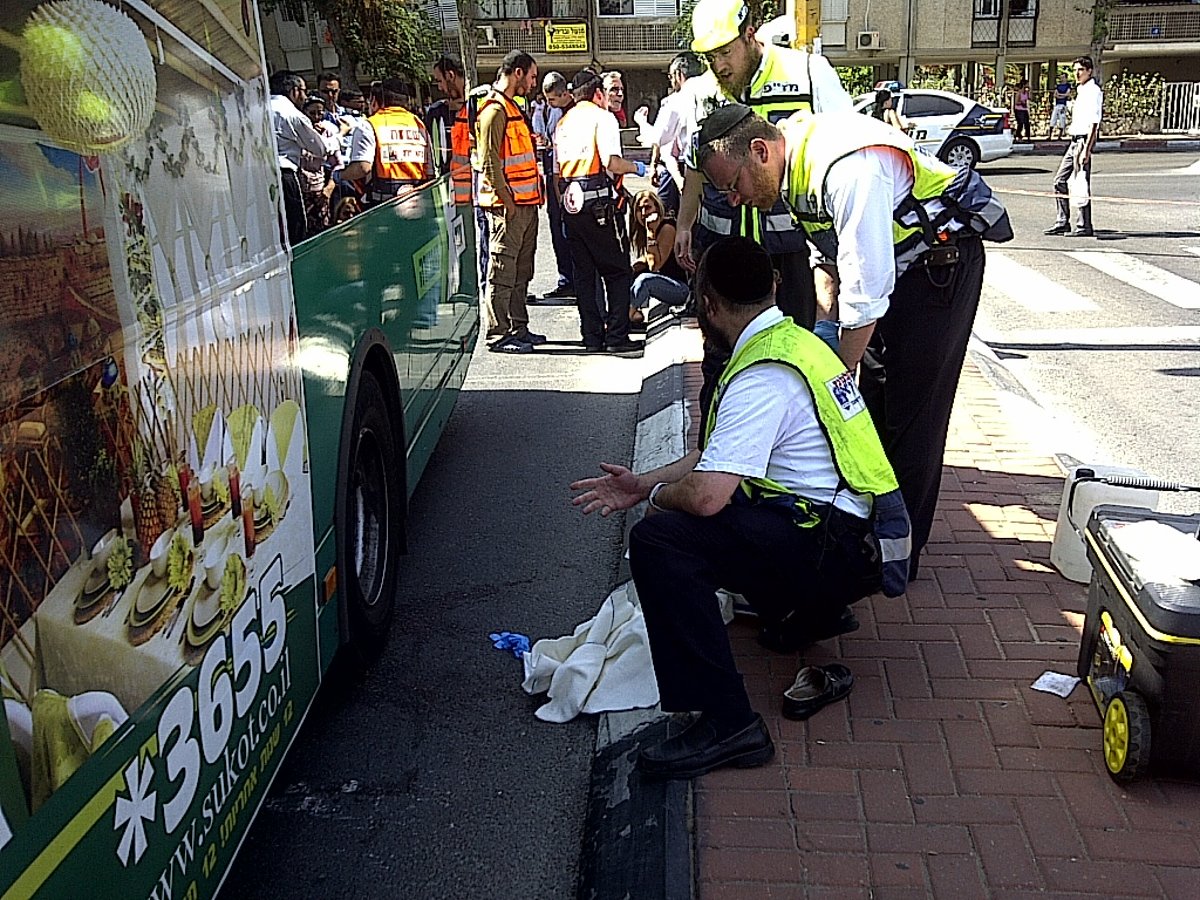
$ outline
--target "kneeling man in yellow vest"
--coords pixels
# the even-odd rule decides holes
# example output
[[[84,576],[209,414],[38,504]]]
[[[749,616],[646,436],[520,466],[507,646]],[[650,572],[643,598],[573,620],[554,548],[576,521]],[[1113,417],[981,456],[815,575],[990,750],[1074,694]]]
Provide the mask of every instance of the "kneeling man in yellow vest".
[[[741,593],[766,622],[797,621],[812,641],[838,633],[850,604],[883,587],[890,595],[903,591],[907,524],[894,475],[852,376],[826,343],[782,314],[775,304],[775,280],[770,257],[761,246],[742,236],[717,240],[701,259],[696,276],[697,312],[706,337],[732,353],[706,417],[704,449],[642,476],[622,466],[602,463],[603,476],[576,481],[574,504],[606,516],[648,500],[651,509],[630,533],[630,566],[646,622],[662,709],[666,711],[700,711],[700,717],[685,732],[642,750],[638,762],[646,774],[689,779],[720,766],[758,766],[773,758],[773,743],[760,715],[754,713],[734,659],[715,593],[720,587]],[[886,569],[899,551],[899,583]]]
[[[733,204],[768,209],[782,196],[797,228],[805,232],[837,279],[841,358],[852,371],[861,364],[858,382],[897,476],[912,522],[913,551],[911,577],[915,578],[919,553],[929,538],[937,500],[950,413],[981,292],[984,266],[983,240],[1002,242],[1013,238],[1006,210],[976,171],[951,167],[918,151],[910,137],[873,118],[851,113],[797,114],[774,126],[739,104],[719,108],[706,119],[698,135],[697,161],[708,179],[724,191]]]

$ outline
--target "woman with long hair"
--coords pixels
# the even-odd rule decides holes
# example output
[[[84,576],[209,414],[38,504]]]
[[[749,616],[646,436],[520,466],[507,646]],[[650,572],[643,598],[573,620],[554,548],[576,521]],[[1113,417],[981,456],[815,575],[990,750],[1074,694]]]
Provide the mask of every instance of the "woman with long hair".
[[[689,295],[687,274],[674,256],[676,229],[675,219],[667,215],[662,201],[654,190],[642,190],[636,194],[630,209],[630,238],[635,257],[633,268],[635,276],[632,288],[631,322],[644,323],[644,310],[652,298],[671,306],[684,305]]]

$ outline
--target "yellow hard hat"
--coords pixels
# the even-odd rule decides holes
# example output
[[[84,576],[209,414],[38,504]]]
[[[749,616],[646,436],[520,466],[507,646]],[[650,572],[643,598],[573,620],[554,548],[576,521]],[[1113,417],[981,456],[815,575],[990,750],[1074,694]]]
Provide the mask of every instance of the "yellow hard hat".
[[[699,0],[693,10],[692,22],[693,40],[690,48],[696,53],[708,53],[730,43],[739,36],[742,27],[749,15],[749,8],[743,0]]]

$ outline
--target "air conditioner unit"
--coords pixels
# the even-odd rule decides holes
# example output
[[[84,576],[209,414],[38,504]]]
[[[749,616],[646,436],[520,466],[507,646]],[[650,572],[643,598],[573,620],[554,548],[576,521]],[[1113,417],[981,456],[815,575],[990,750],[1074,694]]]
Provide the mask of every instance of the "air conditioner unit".
[[[857,46],[858,50],[877,50],[881,49],[880,33],[876,31],[863,31],[858,33]]]
[[[483,47],[492,48],[497,47],[495,28],[490,25],[485,25],[481,26],[477,26],[478,35],[477,36],[479,45]]]

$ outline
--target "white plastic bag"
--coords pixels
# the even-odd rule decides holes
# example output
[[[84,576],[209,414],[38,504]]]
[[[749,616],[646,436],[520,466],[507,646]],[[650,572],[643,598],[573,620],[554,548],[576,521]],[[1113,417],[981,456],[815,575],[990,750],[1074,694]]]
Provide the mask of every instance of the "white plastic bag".
[[[1081,168],[1074,171],[1068,181],[1068,192],[1070,205],[1075,208],[1080,208],[1089,204],[1090,200],[1089,186],[1086,172]]]

